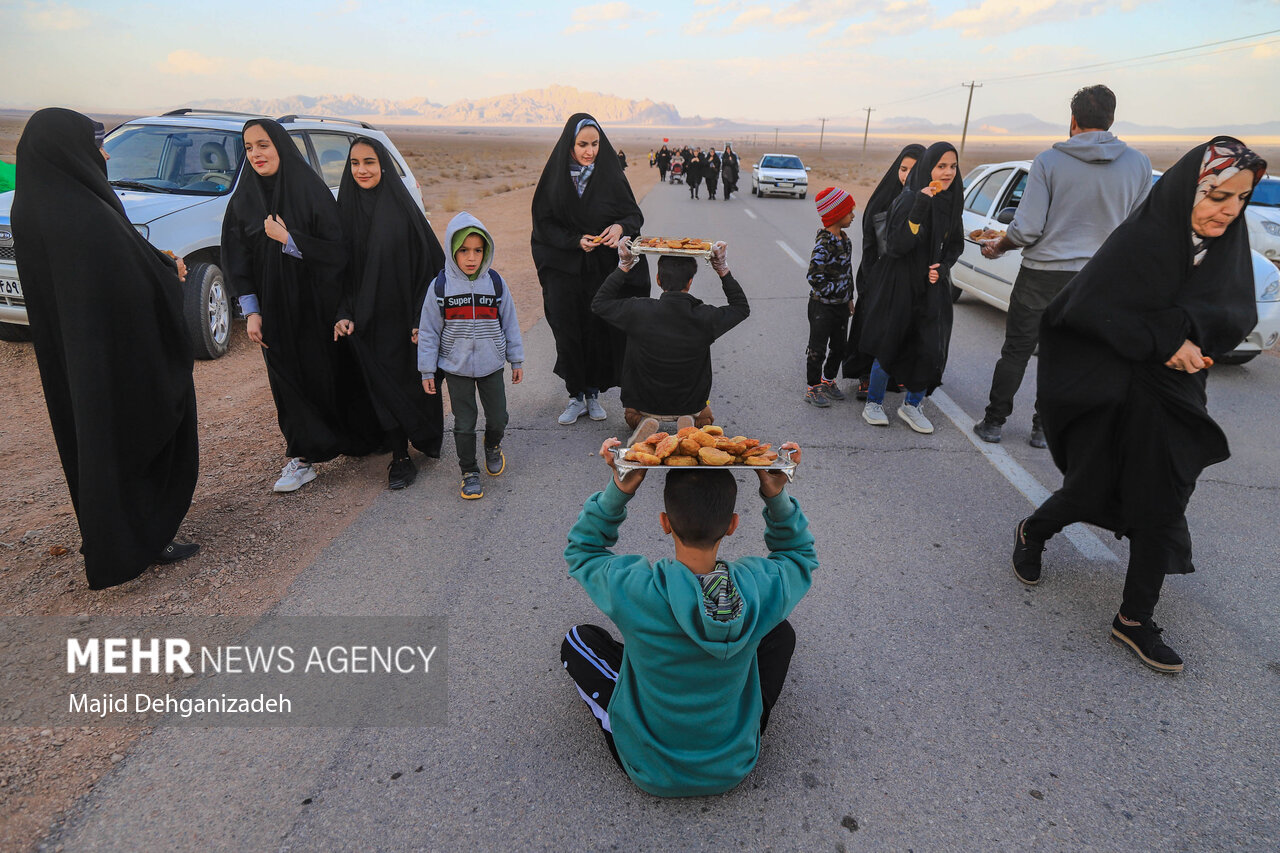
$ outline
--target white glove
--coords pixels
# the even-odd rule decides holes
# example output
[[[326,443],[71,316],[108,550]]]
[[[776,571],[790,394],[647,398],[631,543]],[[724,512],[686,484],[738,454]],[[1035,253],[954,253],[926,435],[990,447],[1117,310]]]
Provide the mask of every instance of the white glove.
[[[716,273],[722,277],[729,272],[727,261],[727,243],[723,241],[718,241],[713,244],[711,256],[709,260],[711,266]]]
[[[625,236],[617,243],[617,248],[619,259],[619,267],[623,272],[628,272],[635,266],[638,261],[638,255],[631,252],[631,238]]]

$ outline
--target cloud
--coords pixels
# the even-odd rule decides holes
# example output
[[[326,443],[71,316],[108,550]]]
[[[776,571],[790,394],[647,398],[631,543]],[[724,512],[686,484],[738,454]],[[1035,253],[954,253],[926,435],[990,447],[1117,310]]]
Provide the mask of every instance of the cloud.
[[[1113,0],[984,0],[976,6],[960,10],[943,19],[935,27],[939,29],[959,29],[964,38],[983,38],[1010,33],[1036,25],[1060,21],[1072,21],[1118,11],[1129,11],[1154,0],[1124,0],[1118,4]]]
[[[315,16],[322,19],[327,19],[344,16],[358,12],[361,8],[361,4],[360,0],[344,0],[344,2],[335,4],[327,9],[314,11]]]
[[[164,62],[158,63],[156,67],[163,72],[171,74],[197,76],[218,74],[227,65],[226,61],[220,58],[210,57],[195,51],[182,49],[169,53]]]
[[[604,29],[626,30],[633,20],[645,20],[653,17],[655,13],[647,13],[632,7],[629,3],[617,1],[579,7],[572,11],[571,17],[575,23],[563,30],[563,34],[569,35],[581,32]]]
[[[32,30],[46,32],[63,32],[88,28],[91,23],[90,15],[85,11],[64,3],[50,2],[41,3],[35,2],[26,2],[24,17],[27,26]]]

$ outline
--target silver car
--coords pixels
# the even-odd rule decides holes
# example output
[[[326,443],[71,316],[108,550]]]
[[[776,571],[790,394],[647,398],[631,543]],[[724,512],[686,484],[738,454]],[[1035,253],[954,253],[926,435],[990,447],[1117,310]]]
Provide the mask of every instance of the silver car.
[[[181,109],[163,115],[132,120],[112,130],[106,138],[108,176],[134,227],[154,245],[185,259],[188,271],[184,287],[184,314],[194,354],[201,359],[217,358],[228,351],[232,306],[220,265],[220,241],[223,216],[245,158],[241,130],[246,119],[264,117],[247,114]],[[386,135],[365,122],[323,117],[288,115],[277,119],[286,129],[299,150],[336,195],[353,138],[363,135],[378,139],[392,155],[396,171],[421,208],[420,189],[406,162]],[[10,219],[13,192],[0,194],[0,341],[30,340],[26,309],[16,263]]]
[[[979,165],[965,177],[963,217],[965,236],[964,252],[952,269],[953,297],[957,300],[964,292],[1002,310],[1008,311],[1011,290],[1021,264],[1021,252],[1015,248],[994,261],[981,255],[980,245],[967,236],[978,229],[1005,230],[1013,218],[1027,183],[1031,160]],[[1242,364],[1251,360],[1262,350],[1274,346],[1280,339],[1280,269],[1256,250],[1252,254],[1257,303],[1258,323],[1236,350],[1220,359],[1227,364]],[[1245,214],[1252,211],[1252,201]],[[1249,218],[1251,236],[1253,219]]]

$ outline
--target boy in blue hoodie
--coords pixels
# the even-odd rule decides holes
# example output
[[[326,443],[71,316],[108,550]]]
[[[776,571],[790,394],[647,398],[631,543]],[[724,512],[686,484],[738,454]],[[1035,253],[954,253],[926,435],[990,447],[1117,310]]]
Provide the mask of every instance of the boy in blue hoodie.
[[[599,451],[614,473],[608,486],[588,499],[564,550],[570,574],[621,631],[624,644],[596,625],[572,627],[561,646],[562,664],[601,726],[614,758],[639,788],[656,796],[698,796],[718,794],[737,786],[758,761],[761,735],[781,690],[795,644],[795,633],[785,618],[807,590],[818,563],[808,523],[797,502],[785,492],[785,473],[758,470],[769,557],[745,557],[728,563],[717,558],[720,541],[738,527],[734,473],[705,467],[668,470],[660,526],[673,540],[675,556],[652,563],[642,556],[613,554],[627,505],[647,473],[642,468],[620,478],[610,450],[620,442],[609,438]],[[799,446],[784,444],[799,462]]]
[[[500,276],[491,267],[494,251],[493,239],[478,219],[464,211],[450,220],[445,240],[450,252],[444,268],[431,287],[423,303],[418,336],[418,365],[427,394],[438,393],[437,372],[448,386],[455,421],[453,433],[463,478],[460,496],[471,501],[483,497],[476,454],[477,394],[485,413],[485,471],[492,477],[505,471],[505,457],[500,446],[508,420],[503,373],[504,360],[511,363],[513,385],[522,382],[522,340],[512,295]]]

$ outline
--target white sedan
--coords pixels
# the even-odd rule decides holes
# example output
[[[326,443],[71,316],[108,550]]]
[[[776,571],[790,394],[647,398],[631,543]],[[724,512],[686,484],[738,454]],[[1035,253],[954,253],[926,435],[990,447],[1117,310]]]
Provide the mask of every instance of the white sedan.
[[[979,165],[965,177],[963,218],[965,234],[965,251],[952,269],[953,296],[957,299],[965,292],[1002,310],[1008,310],[1011,291],[1021,263],[1021,252],[1014,248],[995,261],[983,257],[978,243],[968,238],[968,234],[979,229],[1005,230],[1012,220],[1026,186],[1031,160]],[[1261,351],[1275,345],[1280,339],[1280,268],[1255,250],[1252,254],[1257,303],[1258,323],[1237,349],[1222,358],[1224,364],[1242,364],[1251,360]]]
[[[752,164],[752,193],[762,198],[768,195],[788,195],[801,199],[806,198],[808,186],[808,176],[809,168],[804,166],[800,158],[794,155],[766,154],[757,163]]]

